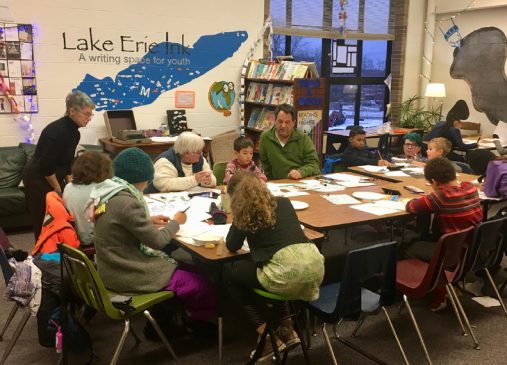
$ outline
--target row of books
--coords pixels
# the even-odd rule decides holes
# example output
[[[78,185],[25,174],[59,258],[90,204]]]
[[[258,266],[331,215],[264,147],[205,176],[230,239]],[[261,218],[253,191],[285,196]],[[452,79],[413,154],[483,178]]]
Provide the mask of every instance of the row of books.
[[[265,130],[269,128],[274,125],[275,121],[275,117],[274,110],[264,107],[262,108],[258,107],[252,109],[248,123],[248,127],[260,130]]]
[[[272,84],[265,84],[261,83],[251,82],[249,85],[246,95],[246,101],[276,105],[284,103],[293,104],[293,86],[283,86]]]
[[[279,63],[274,62],[262,63],[253,59],[250,63],[246,78],[256,79],[277,80],[282,80],[291,81],[296,78],[305,78],[306,76],[313,77],[319,77],[314,62],[302,62],[286,61]]]

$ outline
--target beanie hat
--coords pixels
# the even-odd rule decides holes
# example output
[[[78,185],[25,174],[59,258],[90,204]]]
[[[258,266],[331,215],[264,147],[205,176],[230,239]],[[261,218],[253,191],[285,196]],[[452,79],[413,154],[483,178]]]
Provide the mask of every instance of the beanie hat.
[[[410,132],[412,133],[409,133],[404,136],[404,140],[408,140],[407,139],[415,143],[419,146],[422,146],[422,139],[420,134],[414,132]]]
[[[496,158],[495,154],[489,150],[480,149],[476,149],[469,153],[468,162],[475,174],[481,175],[485,175],[489,162]]]
[[[454,106],[449,110],[448,115],[452,114],[455,118],[460,120],[464,120],[468,119],[469,115],[469,109],[465,101],[460,99],[456,102]]]
[[[114,171],[114,175],[132,184],[147,181],[153,180],[154,174],[154,169],[153,164],[149,156],[142,150],[136,147],[132,147],[124,150],[117,155],[113,162]]]

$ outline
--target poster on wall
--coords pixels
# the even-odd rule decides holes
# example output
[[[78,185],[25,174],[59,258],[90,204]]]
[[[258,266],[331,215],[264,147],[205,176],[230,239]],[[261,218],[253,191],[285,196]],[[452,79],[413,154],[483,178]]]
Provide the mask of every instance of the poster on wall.
[[[318,125],[319,125],[322,120],[322,110],[299,110],[298,112],[297,119],[298,129],[302,131],[306,134],[310,134],[314,129]]]
[[[37,91],[35,73],[35,69],[33,63],[33,27],[29,24],[0,23],[0,74],[3,78],[9,92],[17,106],[19,111],[25,113],[35,113],[38,111],[37,102]],[[12,106],[5,95],[0,94],[0,114],[6,114],[13,113]]]

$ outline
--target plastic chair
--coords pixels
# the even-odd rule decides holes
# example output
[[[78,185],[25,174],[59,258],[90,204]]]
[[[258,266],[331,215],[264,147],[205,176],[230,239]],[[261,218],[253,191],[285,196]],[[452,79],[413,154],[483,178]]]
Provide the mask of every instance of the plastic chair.
[[[148,310],[151,307],[159,303],[174,297],[174,293],[169,291],[163,291],[154,293],[134,295],[130,296],[130,301],[127,300],[123,305],[121,310],[116,308],[113,304],[110,298],[117,294],[106,289],[93,264],[84,253],[65,244],[57,244],[61,255],[62,261],[76,294],[89,306],[104,313],[107,317],[124,322],[124,330],[117,346],[110,364],[112,365],[116,364],[130,329],[130,318],[142,312],[153,326],[165,346],[175,361],[177,363],[177,357],[163,332]],[[139,344],[140,340],[132,328],[132,333]]]
[[[385,133],[380,136],[378,141],[377,150],[380,154],[381,156],[386,157],[389,150],[390,135],[389,133]]]
[[[275,324],[270,320],[266,321],[266,326],[257,345],[255,352],[248,363],[250,365],[254,365],[261,355],[267,335],[269,334],[272,346],[274,351],[275,359],[277,364],[285,364],[288,355],[288,351],[285,351],[282,361],[280,358],[280,354],[277,347],[275,337]],[[295,313],[292,303],[298,299],[295,299],[275,294],[258,288],[253,288],[254,292],[266,300],[271,302],[282,301],[288,301],[292,312]],[[295,315],[294,318],[294,329],[301,341],[300,343],[306,363],[309,365],[310,361],[308,351],[306,346]]]
[[[507,224],[507,216],[489,220],[480,224],[474,232],[473,241],[468,253],[464,266],[463,273],[455,281],[464,281],[465,276],[470,272],[484,271],[506,316],[507,316],[507,310],[502,298],[490,273],[489,269],[493,267],[503,253],[503,241],[505,238],[501,232],[502,228]]]
[[[353,335],[355,335],[368,315],[375,314],[382,310],[389,325],[405,364],[409,363],[392,323],[385,306],[393,304],[395,296],[396,274],[396,242],[388,242],[350,251],[347,256],[341,282],[325,285],[320,288],[320,299],[308,303],[307,308],[323,322],[322,331],[326,341],[329,352],[335,365],[337,361],[326,328],[326,324],[335,324],[334,334],[336,339],[369,359],[381,364],[386,363],[339,336],[336,330],[337,325],[344,319],[351,319],[358,322]]]
[[[466,229],[441,236],[436,245],[430,263],[415,258],[400,260],[397,264],[397,274],[396,283],[397,289],[404,294],[402,305],[406,305],[408,311],[428,361],[431,365],[431,360],[420,331],[410,306],[407,297],[419,299],[425,296],[434,290],[439,283],[445,283],[446,290],[457,318],[461,326],[464,335],[466,334],[457,306],[459,306],[462,313],[464,313],[459,303],[455,303],[456,294],[451,284],[455,278],[462,274],[464,260],[471,242],[474,227],[473,226]],[[467,325],[477,349],[478,344],[468,320],[465,318]]]
[[[22,307],[16,302],[14,302],[6,321],[0,333],[0,341],[2,341],[5,333],[17,312],[19,308],[24,312],[21,319],[18,324],[15,330],[11,339],[7,345],[0,361],[0,365],[3,365],[12,350],[25,326],[27,322],[30,317],[30,311],[27,309]],[[0,264],[4,278],[6,287],[13,273],[11,266],[10,266],[4,251],[0,245]]]
[[[219,163],[215,163],[213,166],[213,173],[216,178],[217,182],[217,185],[222,185],[225,173],[225,168],[226,170],[227,163],[223,162]]]

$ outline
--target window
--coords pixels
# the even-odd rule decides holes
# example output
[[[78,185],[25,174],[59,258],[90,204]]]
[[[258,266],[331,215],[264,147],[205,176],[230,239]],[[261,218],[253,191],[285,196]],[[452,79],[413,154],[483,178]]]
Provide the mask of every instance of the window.
[[[334,39],[338,33],[336,29],[340,26],[338,15],[340,11],[339,0],[270,0],[270,14],[273,19],[274,32],[273,43],[273,56],[292,55],[296,61],[314,61],[321,76],[328,79],[329,104],[328,109],[328,130],[343,129],[351,125],[360,125],[366,127],[381,125],[384,121],[386,106],[389,101],[388,87],[383,82],[390,72],[391,45],[394,31],[393,0],[349,0],[347,11],[347,39]]]

